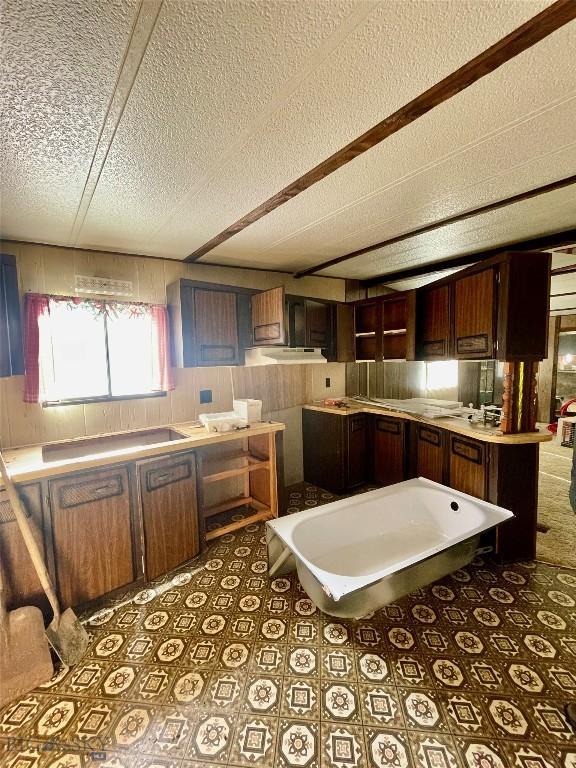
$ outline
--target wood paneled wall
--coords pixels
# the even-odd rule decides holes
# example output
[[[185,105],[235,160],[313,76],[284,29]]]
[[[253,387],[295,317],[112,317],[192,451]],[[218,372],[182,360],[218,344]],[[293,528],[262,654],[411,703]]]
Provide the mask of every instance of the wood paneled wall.
[[[217,368],[175,369],[175,390],[165,397],[45,408],[39,405],[22,403],[23,377],[0,379],[0,447],[12,447],[129,429],[195,420],[199,413],[231,410],[233,396],[262,398],[265,416],[289,422],[291,432],[286,441],[291,450],[286,452],[288,481],[296,482],[301,458],[301,436],[298,442],[299,407],[305,402],[330,396],[342,396],[345,392],[345,364],[290,366],[272,366],[257,368]],[[21,294],[32,292],[74,295],[74,274],[109,277],[134,282],[134,301],[166,303],[166,285],[182,277],[209,282],[265,289],[283,284],[289,293],[327,299],[344,300],[346,281],[314,277],[294,281],[289,275],[182,263],[116,254],[98,253],[31,244],[6,242],[1,243],[2,251],[16,254]],[[212,389],[213,403],[199,406],[199,390]],[[325,388],[325,377],[331,378],[331,388]]]

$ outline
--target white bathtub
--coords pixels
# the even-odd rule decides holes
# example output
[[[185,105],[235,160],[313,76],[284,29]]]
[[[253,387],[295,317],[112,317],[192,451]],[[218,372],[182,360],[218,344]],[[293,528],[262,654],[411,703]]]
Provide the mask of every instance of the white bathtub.
[[[270,577],[288,573],[296,567],[301,584],[318,608],[333,616],[359,618],[426,584],[430,583],[467,564],[473,559],[481,533],[513,516],[509,511],[426,479],[418,478],[328,504],[312,511],[308,510],[267,522],[268,565]]]

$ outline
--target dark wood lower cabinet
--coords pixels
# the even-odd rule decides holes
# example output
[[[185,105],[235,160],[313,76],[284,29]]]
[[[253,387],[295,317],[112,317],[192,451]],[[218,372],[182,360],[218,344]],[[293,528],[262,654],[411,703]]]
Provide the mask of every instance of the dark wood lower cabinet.
[[[444,483],[445,467],[445,432],[443,430],[425,425],[417,424],[412,426],[415,440],[415,472],[416,476],[423,477],[439,483]]]
[[[6,491],[3,488],[0,492],[0,559],[4,588],[4,597],[8,610],[27,605],[35,605],[42,608],[46,607],[46,600],[11,507]],[[36,539],[44,556],[45,552],[43,536],[43,513],[41,487],[39,483],[19,487],[19,493]]]
[[[60,598],[64,606],[75,606],[92,600],[135,580],[132,513],[128,470],[125,465],[98,471],[88,472],[51,480],[49,484],[53,545],[57,586]]]
[[[486,451],[486,443],[463,437],[450,433],[449,446],[449,472],[448,485],[455,489],[479,498],[485,499],[487,490]]]
[[[303,409],[303,443],[304,477],[306,481],[337,494],[343,494],[369,480],[369,472],[367,448],[367,414],[333,414]]]
[[[396,417],[376,416],[371,416],[374,469],[373,474],[374,483],[384,486],[404,481],[406,474],[406,422]]]
[[[198,512],[197,508],[195,455],[191,452],[174,457],[165,458],[139,464],[138,468],[145,543],[145,575],[149,580],[169,571],[198,554],[200,548],[198,530]]]

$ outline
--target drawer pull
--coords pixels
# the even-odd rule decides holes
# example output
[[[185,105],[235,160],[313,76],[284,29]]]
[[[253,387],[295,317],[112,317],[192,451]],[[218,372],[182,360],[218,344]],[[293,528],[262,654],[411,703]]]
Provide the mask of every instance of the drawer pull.
[[[192,465],[191,460],[187,459],[167,469],[150,470],[146,472],[146,489],[150,492],[174,483],[182,481],[192,477]]]
[[[107,486],[102,486],[95,489],[94,488],[94,493],[98,494],[102,494],[108,492],[110,492],[114,490],[114,486],[110,485],[105,485]]]
[[[108,480],[105,478],[90,480],[83,482],[73,482],[60,486],[57,491],[59,506],[64,509],[77,507],[91,502],[96,500],[100,501],[106,499],[122,495],[124,492],[124,485],[123,474],[119,473],[113,476]]]

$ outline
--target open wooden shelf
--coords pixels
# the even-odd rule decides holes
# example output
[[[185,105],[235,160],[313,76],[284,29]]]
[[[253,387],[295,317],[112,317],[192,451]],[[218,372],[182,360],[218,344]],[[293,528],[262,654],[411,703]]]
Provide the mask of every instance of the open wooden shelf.
[[[269,459],[256,456],[247,451],[243,451],[212,459],[210,459],[204,462],[204,467],[216,466],[224,464],[228,462],[241,460],[243,462],[242,466],[237,466],[203,475],[203,483],[209,483],[216,482],[225,479],[239,476],[261,469],[266,469],[270,467]]]
[[[226,534],[245,527],[253,523],[277,517],[271,508],[253,499],[249,505],[255,509],[254,513],[245,517],[240,520],[234,521],[210,531],[207,531],[205,537],[207,541],[212,540]]]

